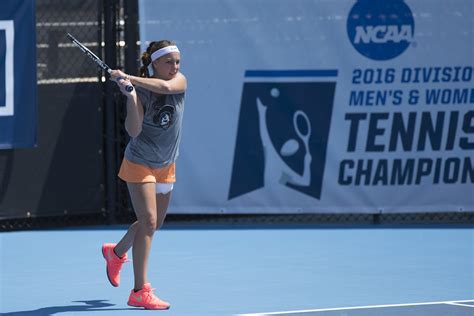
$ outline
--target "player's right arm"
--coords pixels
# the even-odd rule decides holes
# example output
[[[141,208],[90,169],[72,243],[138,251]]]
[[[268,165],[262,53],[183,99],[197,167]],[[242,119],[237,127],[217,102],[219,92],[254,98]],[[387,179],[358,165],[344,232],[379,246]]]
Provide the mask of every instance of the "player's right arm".
[[[127,112],[125,120],[125,128],[130,137],[135,138],[141,133],[142,129],[142,125],[144,117],[144,110],[140,99],[137,94],[136,89],[134,89],[130,92],[126,90],[127,85],[130,85],[130,81],[125,79],[117,80],[115,77],[115,80],[113,79],[118,85],[120,87],[120,91],[127,97],[127,101],[126,105],[127,109]]]
[[[127,113],[125,121],[125,128],[130,137],[135,138],[141,133],[144,114],[143,109],[141,102],[136,93],[132,92],[127,97]]]

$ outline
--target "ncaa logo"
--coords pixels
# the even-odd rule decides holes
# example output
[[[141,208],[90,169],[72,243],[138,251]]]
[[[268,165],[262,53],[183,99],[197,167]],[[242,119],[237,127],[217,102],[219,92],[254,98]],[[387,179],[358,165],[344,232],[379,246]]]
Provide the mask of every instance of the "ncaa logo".
[[[14,45],[14,20],[0,20],[0,116],[14,116],[14,102],[13,98],[14,90],[14,72],[13,67]]]
[[[318,199],[321,195],[327,145],[335,91],[336,82],[326,77],[337,77],[337,70],[306,70],[300,71],[283,70],[279,71],[246,71],[242,95],[231,181],[228,199],[235,198],[263,187],[284,186]]]
[[[406,3],[402,0],[380,0],[376,1],[372,0],[358,0],[352,8],[349,14],[347,22],[347,31],[350,41],[356,50],[361,54],[371,59],[380,61],[393,59],[403,53],[413,41],[414,31],[414,20],[412,12]]]

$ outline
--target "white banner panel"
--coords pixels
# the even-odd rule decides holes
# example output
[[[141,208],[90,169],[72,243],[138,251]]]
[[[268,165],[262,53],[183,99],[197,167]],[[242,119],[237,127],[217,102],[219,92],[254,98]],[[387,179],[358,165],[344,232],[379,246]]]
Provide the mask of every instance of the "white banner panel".
[[[176,41],[181,51],[183,72],[189,80],[180,157],[177,166],[177,179],[171,213],[344,213],[474,211],[474,25],[472,0],[378,0],[195,0],[140,0],[140,21],[142,49],[152,40],[169,39]]]

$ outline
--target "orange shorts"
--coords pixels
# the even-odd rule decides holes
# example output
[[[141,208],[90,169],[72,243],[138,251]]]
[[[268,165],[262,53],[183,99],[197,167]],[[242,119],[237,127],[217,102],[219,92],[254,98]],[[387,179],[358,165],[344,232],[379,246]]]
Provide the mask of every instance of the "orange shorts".
[[[144,165],[138,164],[131,162],[124,158],[121,165],[118,175],[121,179],[127,182],[136,183],[147,183],[151,182],[158,183],[173,183],[176,181],[175,172],[175,163],[173,163],[168,166],[162,168],[158,168],[154,169]]]

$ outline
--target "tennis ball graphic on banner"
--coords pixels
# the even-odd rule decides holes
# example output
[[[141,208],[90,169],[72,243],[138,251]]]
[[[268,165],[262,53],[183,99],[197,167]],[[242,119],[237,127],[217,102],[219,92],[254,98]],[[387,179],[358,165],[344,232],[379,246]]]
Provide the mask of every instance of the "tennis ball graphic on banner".
[[[370,59],[381,61],[395,58],[402,54],[409,46],[413,42],[414,30],[415,27],[413,15],[407,4],[402,0],[388,0],[384,1],[364,0],[358,0],[352,8],[349,14],[347,22],[347,31],[349,39],[354,48],[361,54]]]

